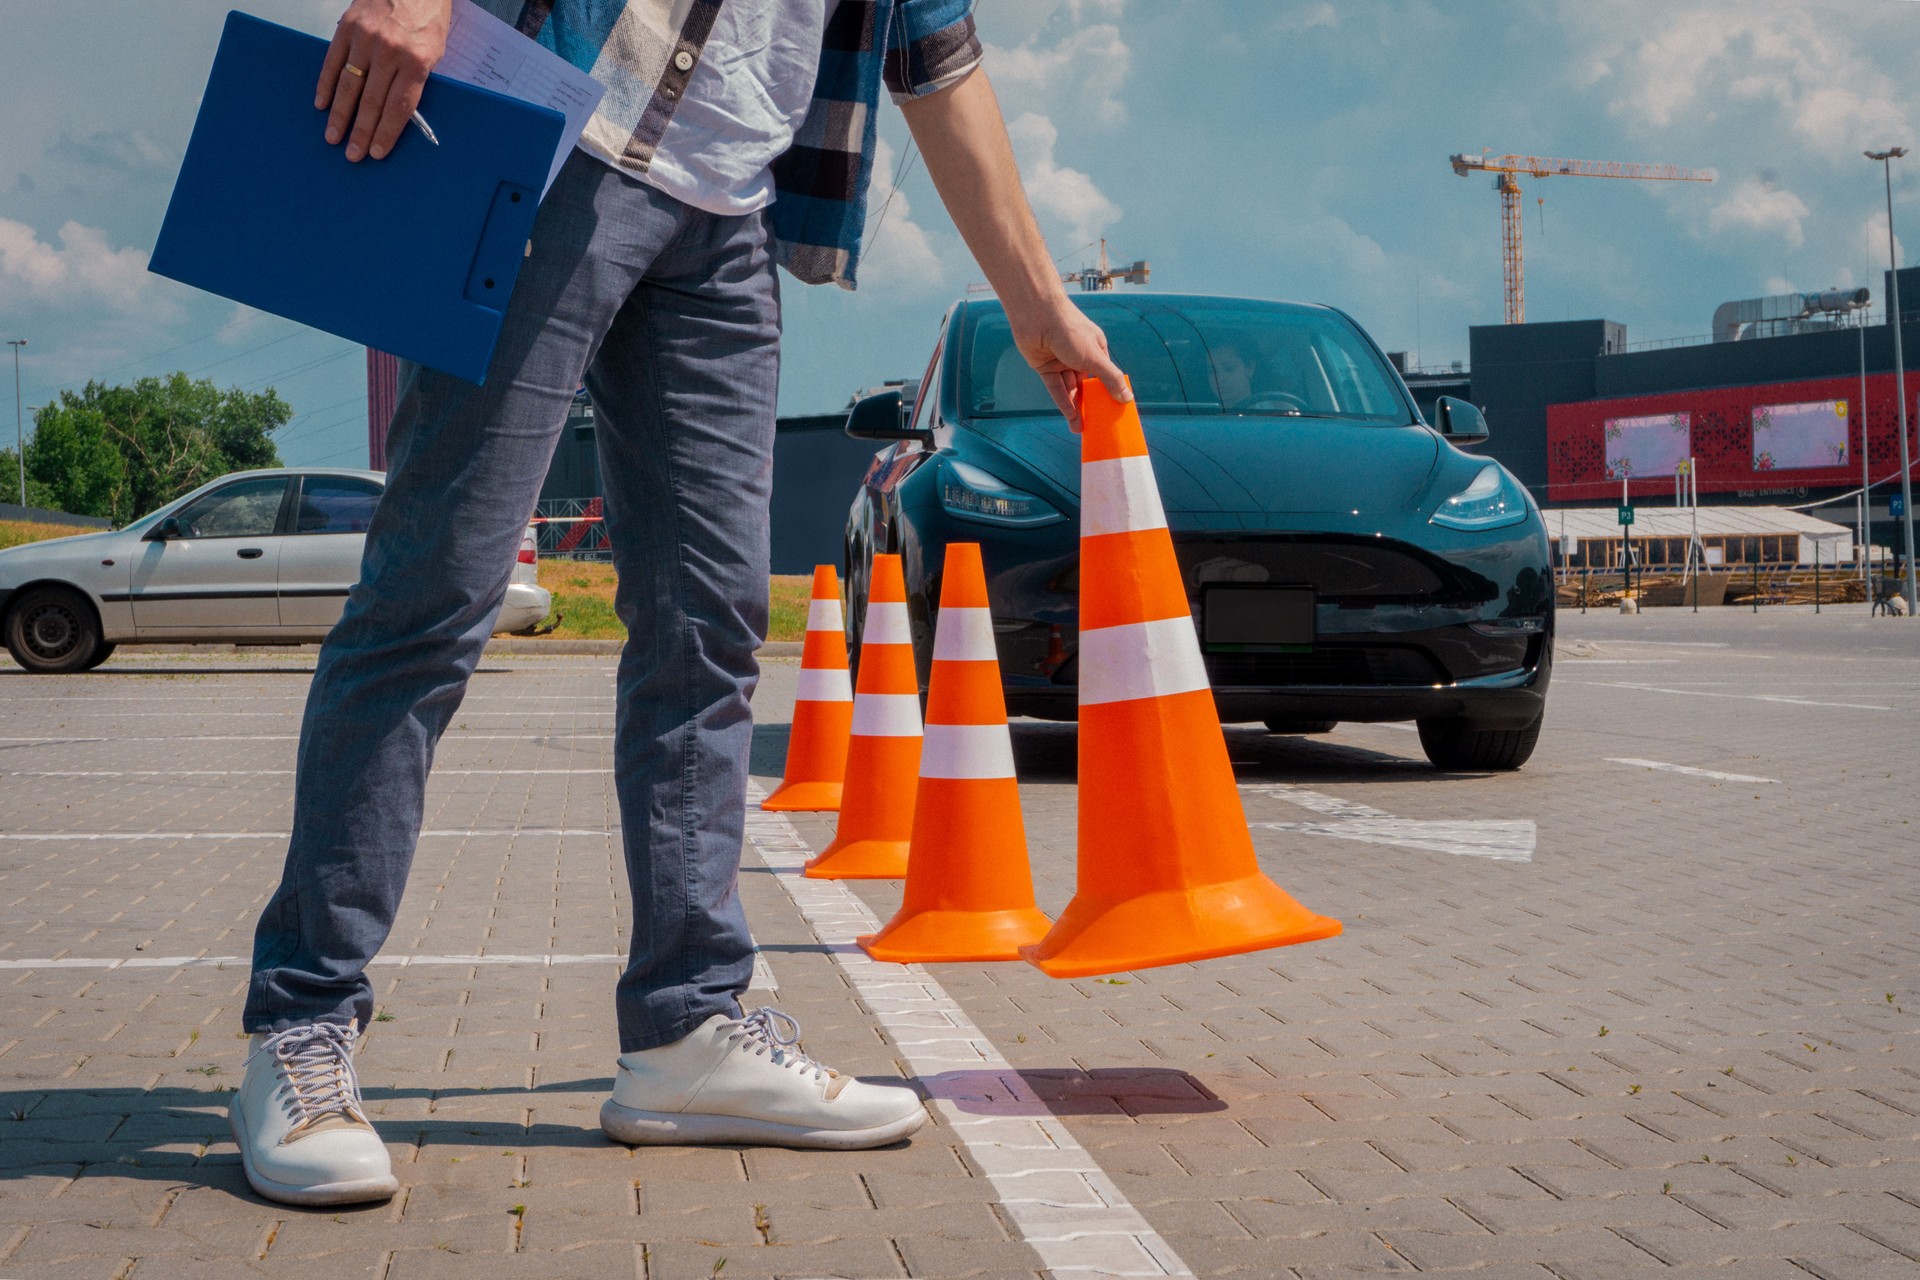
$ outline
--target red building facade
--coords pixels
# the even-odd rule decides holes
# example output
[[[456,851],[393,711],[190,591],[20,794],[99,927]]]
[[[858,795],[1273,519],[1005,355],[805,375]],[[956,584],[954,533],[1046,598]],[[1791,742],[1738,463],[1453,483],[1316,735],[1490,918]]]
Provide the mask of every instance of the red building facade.
[[[1698,492],[1758,497],[1794,495],[1805,489],[1858,488],[1861,478],[1861,379],[1853,376],[1681,391],[1547,406],[1548,499],[1552,502],[1592,503],[1618,502],[1624,471],[1630,498],[1672,496],[1673,454],[1695,458]],[[1894,376],[1869,374],[1866,380],[1865,432],[1872,479],[1877,486],[1900,472]],[[1920,415],[1909,398],[1909,457],[1920,460],[1915,441]],[[1652,467],[1629,465],[1635,433],[1650,442],[1642,450]],[[1920,380],[1908,378],[1910,398]]]

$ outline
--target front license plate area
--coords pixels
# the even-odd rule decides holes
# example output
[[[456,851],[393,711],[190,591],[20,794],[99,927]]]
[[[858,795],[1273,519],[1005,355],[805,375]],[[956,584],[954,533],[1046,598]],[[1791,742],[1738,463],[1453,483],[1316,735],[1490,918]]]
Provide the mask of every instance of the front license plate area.
[[[1210,585],[1202,589],[1202,632],[1204,649],[1211,652],[1303,653],[1312,651],[1315,639],[1315,592],[1311,587],[1277,586]]]

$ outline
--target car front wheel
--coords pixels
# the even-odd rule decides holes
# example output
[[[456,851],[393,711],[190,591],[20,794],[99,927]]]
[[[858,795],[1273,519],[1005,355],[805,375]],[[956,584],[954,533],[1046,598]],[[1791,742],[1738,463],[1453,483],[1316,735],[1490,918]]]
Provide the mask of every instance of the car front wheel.
[[[16,662],[30,672],[50,674],[78,673],[97,665],[104,642],[96,616],[86,599],[69,589],[43,586],[23,593],[8,613],[5,624],[5,643]]]
[[[1504,771],[1517,769],[1526,763],[1535,749],[1543,721],[1543,712],[1525,726],[1511,729],[1476,728],[1471,721],[1448,719],[1425,719],[1418,721],[1419,737],[1425,753],[1436,768],[1451,771]]]

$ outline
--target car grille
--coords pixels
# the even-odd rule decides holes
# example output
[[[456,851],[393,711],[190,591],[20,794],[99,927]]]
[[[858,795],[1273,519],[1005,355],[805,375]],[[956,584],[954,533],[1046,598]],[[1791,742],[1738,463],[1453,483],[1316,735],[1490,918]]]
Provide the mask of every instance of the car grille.
[[[1496,597],[1498,588],[1488,580],[1408,544],[1388,540],[1320,534],[1280,535],[1234,538],[1178,536],[1174,545],[1190,597],[1198,598],[1205,583],[1300,585],[1313,587],[1322,601],[1376,604],[1387,602],[1485,601]]]
[[[1416,686],[1443,683],[1447,679],[1424,650],[1406,646],[1326,646],[1307,653],[1215,653],[1204,655],[1210,683],[1216,687],[1255,686]]]

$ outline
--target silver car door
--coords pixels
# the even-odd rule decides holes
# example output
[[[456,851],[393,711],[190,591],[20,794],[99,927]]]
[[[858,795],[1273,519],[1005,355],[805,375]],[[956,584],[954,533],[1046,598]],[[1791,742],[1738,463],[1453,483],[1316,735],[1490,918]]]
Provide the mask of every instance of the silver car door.
[[[163,521],[137,547],[132,558],[130,592],[136,635],[165,639],[251,635],[278,637],[279,619],[276,599],[282,541],[278,521],[291,478],[276,475],[243,478],[215,489],[173,515],[178,537],[156,537],[170,522]]]
[[[324,635],[340,618],[349,590],[358,580],[366,533],[383,486],[363,477],[320,474],[304,476],[280,563],[279,617],[284,628],[317,638]]]

